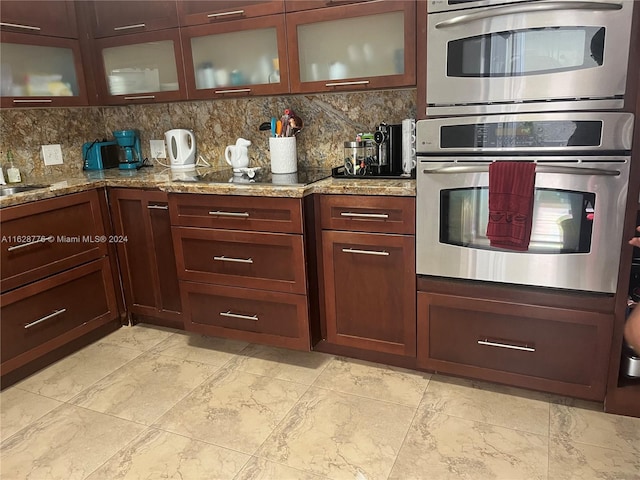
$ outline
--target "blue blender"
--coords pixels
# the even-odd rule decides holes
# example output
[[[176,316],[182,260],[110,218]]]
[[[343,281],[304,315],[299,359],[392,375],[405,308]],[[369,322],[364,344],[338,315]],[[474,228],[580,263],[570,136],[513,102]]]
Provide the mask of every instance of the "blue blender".
[[[115,139],[120,148],[119,163],[119,169],[124,170],[133,170],[141,167],[143,163],[143,160],[138,132],[135,130],[130,129],[128,130],[120,130],[112,131]]]

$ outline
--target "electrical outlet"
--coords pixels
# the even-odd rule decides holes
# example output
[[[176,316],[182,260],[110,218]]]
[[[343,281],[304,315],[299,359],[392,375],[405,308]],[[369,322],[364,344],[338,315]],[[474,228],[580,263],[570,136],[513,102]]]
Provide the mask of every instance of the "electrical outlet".
[[[41,150],[41,157],[43,160],[45,165],[58,165],[63,164],[63,160],[61,148],[60,144],[52,144],[50,145],[42,145]]]
[[[150,140],[150,146],[151,158],[166,158],[166,154],[165,145],[163,140]]]

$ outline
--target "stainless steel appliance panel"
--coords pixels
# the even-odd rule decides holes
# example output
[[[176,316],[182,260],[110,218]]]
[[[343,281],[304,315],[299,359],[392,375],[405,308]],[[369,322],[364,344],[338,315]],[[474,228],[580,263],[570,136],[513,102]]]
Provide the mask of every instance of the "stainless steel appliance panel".
[[[525,157],[521,156],[445,157],[419,159],[417,178],[417,217],[416,221],[417,269],[418,274],[597,292],[613,293],[616,289],[628,181],[630,156],[593,157],[586,161],[584,156],[545,156]],[[581,253],[564,253],[550,250],[546,253],[518,252],[496,249],[476,243],[473,248],[444,243],[441,238],[441,229],[444,215],[441,208],[442,191],[473,188],[488,190],[488,166],[492,160],[507,161],[533,161],[537,162],[535,186],[536,193],[545,189],[561,192],[583,192],[594,195],[591,236],[588,251]],[[481,239],[486,229],[487,204],[481,200],[474,205],[464,205],[460,210],[459,224],[465,224],[477,239]],[[533,233],[531,251],[544,251],[544,245],[536,247]],[[534,232],[538,220],[534,211]]]
[[[613,109],[622,108],[625,90],[633,0],[557,1],[538,0],[428,14],[427,55],[429,62],[427,73],[427,115],[477,114],[511,112]],[[465,3],[456,6],[469,6]]]

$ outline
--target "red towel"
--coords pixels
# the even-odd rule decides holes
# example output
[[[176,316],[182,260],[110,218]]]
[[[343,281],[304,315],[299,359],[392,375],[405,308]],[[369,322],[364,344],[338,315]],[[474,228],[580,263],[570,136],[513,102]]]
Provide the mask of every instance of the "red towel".
[[[489,166],[489,219],[487,229],[487,236],[490,240],[490,246],[520,251],[528,250],[531,235],[535,177],[535,163],[527,162],[518,162],[496,161]]]

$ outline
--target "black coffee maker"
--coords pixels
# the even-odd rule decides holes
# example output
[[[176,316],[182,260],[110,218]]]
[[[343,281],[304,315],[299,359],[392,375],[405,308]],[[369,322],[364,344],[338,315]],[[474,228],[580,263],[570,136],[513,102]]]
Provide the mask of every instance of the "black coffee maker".
[[[379,175],[398,175],[402,174],[402,124],[391,124],[381,123],[374,133],[374,138],[377,148],[377,164],[373,169],[373,173]]]

